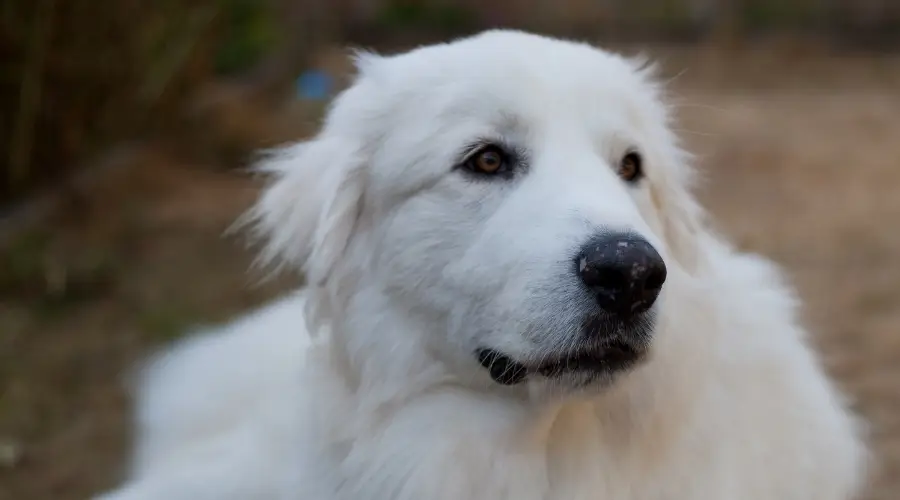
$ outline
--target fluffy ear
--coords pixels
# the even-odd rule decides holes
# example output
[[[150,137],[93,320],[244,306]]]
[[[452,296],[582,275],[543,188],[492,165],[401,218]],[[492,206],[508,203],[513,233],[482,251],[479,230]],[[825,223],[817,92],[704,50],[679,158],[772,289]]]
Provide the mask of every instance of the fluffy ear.
[[[667,153],[666,158],[673,163],[672,168],[663,169],[659,172],[666,178],[651,178],[650,195],[656,211],[660,218],[665,239],[673,257],[687,272],[694,274],[701,270],[706,259],[703,250],[706,244],[705,239],[711,237],[707,224],[705,212],[692,193],[691,188],[695,182],[696,173],[690,166],[690,155],[679,149]]]
[[[664,235],[672,255],[685,270],[693,274],[699,270],[703,261],[701,246],[705,234],[702,220],[703,216],[702,210],[690,194],[680,189],[659,189],[651,188],[651,193],[658,212],[662,219]]]
[[[240,221],[240,225],[249,225],[252,237],[263,245],[257,263],[278,268],[288,265],[301,270],[310,284],[322,285],[344,252],[358,219],[364,186],[363,160],[357,147],[346,139],[324,136],[275,151],[258,166],[258,170],[269,176],[271,181],[255,205]]]
[[[688,272],[693,274],[701,269],[705,260],[702,240],[710,236],[706,223],[706,215],[691,191],[697,180],[697,172],[692,168],[693,156],[679,146],[681,142],[673,130],[675,112],[670,108],[666,85],[659,81],[660,66],[644,54],[628,59],[634,70],[646,86],[646,90],[660,103],[653,121],[664,125],[655,132],[658,144],[668,145],[656,152],[658,161],[668,163],[667,168],[662,168],[651,177],[650,194],[657,213],[661,219],[664,235],[673,257]]]

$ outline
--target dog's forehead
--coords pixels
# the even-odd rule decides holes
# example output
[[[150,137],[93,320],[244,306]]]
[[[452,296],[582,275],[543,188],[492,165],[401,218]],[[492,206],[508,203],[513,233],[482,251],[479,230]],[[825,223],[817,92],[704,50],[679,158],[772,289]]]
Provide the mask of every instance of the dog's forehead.
[[[591,45],[512,31],[491,31],[486,33],[444,44],[425,46],[397,55],[384,58],[384,62],[394,66],[392,74],[407,78],[411,76],[437,80],[449,78],[485,82],[519,78],[544,82],[548,85],[578,82],[597,85],[614,82],[633,84],[639,80],[634,66],[627,58]]]
[[[653,118],[658,106],[652,84],[632,60],[588,45],[511,31],[494,31],[450,43],[427,46],[394,56],[367,58],[360,66],[360,84],[367,88],[364,101],[367,108],[380,107],[379,133],[389,132],[391,122],[404,126],[419,121],[426,127],[455,122],[508,123],[512,117],[522,126],[552,125],[561,121],[594,129],[608,123],[632,127]]]

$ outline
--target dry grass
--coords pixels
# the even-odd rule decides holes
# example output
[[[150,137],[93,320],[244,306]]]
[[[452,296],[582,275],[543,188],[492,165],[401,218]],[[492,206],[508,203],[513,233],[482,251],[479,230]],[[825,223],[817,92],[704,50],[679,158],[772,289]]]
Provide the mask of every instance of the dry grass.
[[[703,195],[720,226],[745,248],[762,251],[789,269],[808,304],[805,314],[830,370],[854,397],[857,407],[873,423],[872,440],[881,468],[866,500],[894,499],[900,489],[900,233],[896,230],[900,214],[900,144],[900,64],[897,60],[823,57],[810,54],[781,59],[762,54],[731,56],[665,50],[671,72],[690,69],[673,84],[684,103],[682,127],[710,176]],[[121,470],[127,437],[126,400],[121,389],[121,372],[149,348],[180,334],[188,324],[222,320],[275,294],[286,282],[256,288],[246,271],[250,257],[235,241],[221,238],[222,231],[252,199],[257,187],[243,178],[150,155],[134,170],[104,184],[88,206],[88,223],[67,221],[43,229],[19,247],[15,260],[47,279],[38,284],[12,280],[0,292],[0,499],[79,499],[112,483]]]

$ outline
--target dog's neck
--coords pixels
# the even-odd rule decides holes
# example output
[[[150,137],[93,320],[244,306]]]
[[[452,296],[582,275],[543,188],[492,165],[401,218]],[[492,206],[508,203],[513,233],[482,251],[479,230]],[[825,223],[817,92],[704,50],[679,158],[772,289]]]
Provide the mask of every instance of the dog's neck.
[[[504,473],[536,478],[531,488],[537,491],[589,465],[592,470],[617,470],[620,465],[592,463],[607,457],[650,463],[679,437],[679,431],[665,421],[689,422],[696,395],[702,392],[705,353],[695,350],[699,342],[676,338],[711,329],[698,327],[698,322],[717,321],[709,317],[687,317],[688,311],[707,311],[711,308],[693,307],[685,301],[709,299],[705,293],[666,297],[684,305],[665,309],[671,313],[660,316],[653,360],[592,397],[578,396],[551,402],[529,398],[525,389],[472,387],[461,381],[444,365],[427,355],[426,332],[414,335],[396,330],[408,324],[402,316],[386,318],[384,305],[370,297],[356,303],[375,308],[369,316],[359,309],[341,318],[331,317],[327,322],[329,332],[320,338],[311,362],[319,380],[327,381],[328,400],[337,401],[332,408],[323,408],[323,453],[349,468],[340,482],[352,493],[384,488],[386,498],[485,498],[483,490],[475,497],[467,488],[497,488],[495,497],[510,498],[512,485],[523,486],[521,479],[505,481],[500,477],[468,478],[454,477],[454,465],[461,461],[479,463],[486,472],[497,459],[514,465],[503,468]],[[396,477],[382,474],[385,460],[393,464],[388,470],[406,475]],[[415,492],[415,496],[391,495],[399,488]],[[370,318],[363,325],[346,318]],[[328,412],[340,412],[343,417],[328,419]],[[540,498],[522,490],[523,498]],[[421,428],[420,434],[411,435],[409,429]],[[467,474],[480,468],[467,465]],[[340,308],[358,306],[354,304],[340,304]],[[682,346],[694,346],[692,353]]]

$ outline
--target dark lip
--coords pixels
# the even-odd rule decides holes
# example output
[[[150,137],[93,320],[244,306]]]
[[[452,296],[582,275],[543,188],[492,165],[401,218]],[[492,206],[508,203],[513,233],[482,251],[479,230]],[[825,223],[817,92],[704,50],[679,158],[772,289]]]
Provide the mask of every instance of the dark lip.
[[[576,373],[608,374],[628,369],[639,362],[645,355],[646,349],[620,340],[613,339],[606,342],[536,365],[529,366],[493,349],[480,349],[477,354],[480,364],[488,369],[492,379],[503,385],[515,385],[523,382],[528,375],[533,373],[550,378]]]
[[[611,340],[597,346],[570,354],[549,362],[544,363],[532,370],[546,377],[553,377],[576,372],[610,373],[624,370],[634,365],[643,358],[645,349],[620,340]]]
[[[477,355],[479,363],[488,370],[493,380],[502,385],[515,385],[522,382],[528,374],[528,369],[522,364],[515,361],[508,356],[498,351],[491,349],[479,349]]]

